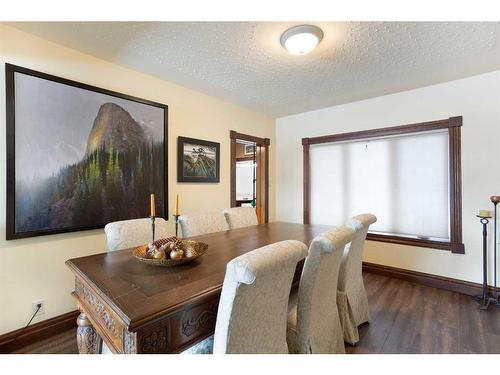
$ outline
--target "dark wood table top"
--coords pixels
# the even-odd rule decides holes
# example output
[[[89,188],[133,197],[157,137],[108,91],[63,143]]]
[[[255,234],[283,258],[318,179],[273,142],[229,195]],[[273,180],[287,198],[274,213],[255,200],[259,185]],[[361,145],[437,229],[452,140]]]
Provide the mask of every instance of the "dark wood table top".
[[[152,266],[140,262],[133,257],[131,249],[93,255],[68,260],[66,264],[76,275],[84,280],[127,324],[131,331],[143,323],[177,310],[185,304],[191,303],[212,293],[220,293],[225,273],[227,263],[234,258],[254,249],[283,240],[292,239],[301,241],[308,245],[315,236],[331,228],[330,226],[277,222],[199,236],[191,238],[209,245],[207,253],[203,256],[189,264],[171,268]]]

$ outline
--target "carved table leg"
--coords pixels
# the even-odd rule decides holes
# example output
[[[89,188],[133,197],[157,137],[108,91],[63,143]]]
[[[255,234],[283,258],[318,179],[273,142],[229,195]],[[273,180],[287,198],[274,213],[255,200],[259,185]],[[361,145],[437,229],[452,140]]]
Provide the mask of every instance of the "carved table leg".
[[[81,312],[77,320],[77,341],[78,349],[80,354],[100,354],[102,349],[102,338],[98,334],[93,327],[91,323],[88,319],[85,313]]]

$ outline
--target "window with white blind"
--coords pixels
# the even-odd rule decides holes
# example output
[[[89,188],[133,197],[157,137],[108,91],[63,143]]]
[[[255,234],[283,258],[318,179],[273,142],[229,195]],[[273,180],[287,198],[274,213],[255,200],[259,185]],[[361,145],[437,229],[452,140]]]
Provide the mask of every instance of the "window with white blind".
[[[304,197],[304,221],[317,224],[340,225],[356,214],[371,212],[379,218],[370,228],[369,239],[444,249],[462,253],[460,209],[460,133],[461,117],[446,120],[360,132],[304,139],[304,176],[307,180],[304,186],[307,190]]]

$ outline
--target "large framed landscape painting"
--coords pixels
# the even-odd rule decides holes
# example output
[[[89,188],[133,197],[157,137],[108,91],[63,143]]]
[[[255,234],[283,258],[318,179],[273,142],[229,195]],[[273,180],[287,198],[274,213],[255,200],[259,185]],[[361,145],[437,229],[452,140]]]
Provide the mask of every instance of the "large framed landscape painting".
[[[112,221],[146,217],[150,215],[150,194],[155,192],[157,213],[168,220],[167,193],[167,131],[168,109],[166,105],[149,101],[12,65],[6,63],[7,157],[7,204],[6,239],[12,239],[99,228]]]
[[[197,139],[182,137],[178,137],[178,158],[177,162],[178,168],[178,182],[219,182],[220,178],[220,143]]]

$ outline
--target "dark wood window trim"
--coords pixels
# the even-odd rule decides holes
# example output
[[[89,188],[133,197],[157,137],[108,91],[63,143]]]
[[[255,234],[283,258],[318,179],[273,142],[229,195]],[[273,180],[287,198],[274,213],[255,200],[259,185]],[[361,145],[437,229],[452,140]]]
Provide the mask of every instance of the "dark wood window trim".
[[[449,146],[450,216],[450,242],[444,242],[425,239],[416,237],[368,233],[367,239],[377,241],[414,246],[425,247],[451,251],[452,253],[465,254],[464,245],[462,241],[462,208],[461,165],[461,135],[462,117],[460,116],[441,120],[375,129],[302,139],[303,151],[303,223],[310,224],[310,164],[309,157],[310,145],[388,136],[424,132],[443,129],[447,129],[449,136]]]
[[[230,181],[230,201],[231,207],[236,207],[236,139],[254,142],[258,146],[264,147],[265,169],[264,183],[265,185],[264,189],[265,191],[264,195],[265,205],[265,210],[264,214],[266,224],[269,220],[269,154],[270,138],[261,138],[250,135],[244,134],[231,130],[230,135],[231,142],[230,147],[231,158]]]

